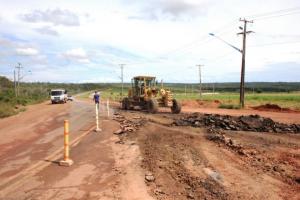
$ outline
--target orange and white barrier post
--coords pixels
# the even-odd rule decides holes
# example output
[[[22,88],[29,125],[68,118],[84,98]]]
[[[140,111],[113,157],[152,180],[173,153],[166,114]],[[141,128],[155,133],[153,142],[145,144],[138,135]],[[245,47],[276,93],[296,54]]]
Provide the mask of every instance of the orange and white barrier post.
[[[58,163],[63,166],[70,166],[74,163],[73,162],[69,157],[69,122],[68,120],[64,120],[64,156],[63,160],[62,160]]]
[[[106,103],[107,111],[107,117],[111,116],[110,115],[109,110],[109,100],[108,98]]]
[[[94,131],[99,132],[102,130],[99,128],[99,107],[100,105],[96,103],[95,106],[96,110],[95,108],[96,112],[96,130]]]

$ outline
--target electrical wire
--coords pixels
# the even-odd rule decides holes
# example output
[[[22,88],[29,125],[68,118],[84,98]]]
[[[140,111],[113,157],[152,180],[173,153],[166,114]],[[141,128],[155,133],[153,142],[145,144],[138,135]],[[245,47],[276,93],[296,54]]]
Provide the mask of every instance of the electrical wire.
[[[283,9],[269,12],[263,13],[252,15],[244,16],[247,18],[251,18],[262,17],[270,15],[278,14],[280,13],[289,12],[297,10],[300,10],[300,7],[292,7],[294,8]]]
[[[255,20],[255,21],[268,19],[281,17],[291,15],[300,14],[300,11],[296,12],[289,13],[278,15],[268,16],[259,18],[255,18],[251,20]]]
[[[297,14],[300,13],[300,7],[295,7],[293,8],[283,9],[269,12],[263,13],[252,15],[245,16],[246,18],[250,18],[252,20],[261,20],[273,18],[280,17],[284,16]]]
[[[262,44],[254,45],[250,45],[247,47],[255,47],[268,46],[281,45],[295,43],[295,44],[300,43],[300,41],[289,41],[287,42],[270,43]]]
[[[165,57],[169,57],[171,55],[183,55],[186,53],[191,52],[188,50],[190,50],[197,47],[202,46],[213,40],[213,38],[207,34],[205,34],[199,39],[186,44],[173,50],[155,57],[153,58],[151,58],[143,62],[144,61],[140,62],[128,63],[131,65],[138,65],[151,62],[161,62],[161,59]],[[234,26],[238,23],[237,20],[232,20],[230,21],[224,25],[214,30],[213,32],[218,34],[219,35],[223,35],[233,29],[232,26]],[[227,28],[231,27],[230,28],[230,29]]]

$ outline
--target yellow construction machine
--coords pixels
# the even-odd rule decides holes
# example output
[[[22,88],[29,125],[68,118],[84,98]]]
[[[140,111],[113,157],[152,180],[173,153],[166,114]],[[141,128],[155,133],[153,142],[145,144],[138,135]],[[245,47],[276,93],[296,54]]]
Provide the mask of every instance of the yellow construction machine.
[[[128,91],[128,97],[122,98],[122,109],[127,110],[134,109],[135,107],[139,107],[146,110],[151,113],[156,113],[159,107],[167,107],[171,108],[171,112],[176,114],[180,113],[181,109],[181,104],[177,100],[173,98],[173,95],[169,89],[163,89],[163,83],[161,83],[160,89],[155,77],[149,76],[135,76],[131,81],[131,87]]]

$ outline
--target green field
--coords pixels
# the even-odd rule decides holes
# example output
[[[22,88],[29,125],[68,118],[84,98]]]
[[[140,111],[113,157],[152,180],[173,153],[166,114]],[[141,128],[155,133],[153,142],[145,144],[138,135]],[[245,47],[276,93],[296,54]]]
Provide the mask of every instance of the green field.
[[[289,108],[296,109],[300,110],[300,92],[295,92],[285,93],[281,92],[279,93],[254,93],[245,94],[245,103],[246,107],[256,106],[266,104],[276,104],[283,108]],[[227,93],[203,94],[201,99],[198,93],[197,94],[187,93],[180,93],[176,92],[178,93],[174,93],[174,97],[180,100],[194,100],[213,101],[217,100],[221,102],[221,104],[228,105],[233,105],[238,108],[239,102],[239,93]],[[120,91],[116,90],[112,92],[109,90],[101,90],[101,97],[104,99],[110,98],[112,100],[121,100]],[[124,95],[128,94],[124,92]]]
[[[283,108],[288,108],[299,109],[300,111],[300,92],[296,92],[284,93],[280,92],[282,93],[254,93],[245,94],[245,105],[248,106],[256,106],[264,104],[276,104]],[[206,101],[212,101],[217,100],[221,102],[222,104],[237,105],[239,104],[239,93],[225,93],[207,94],[203,93],[202,98],[200,98],[199,94],[189,94],[185,95],[185,93],[178,93],[174,95],[176,96],[175,97],[181,100],[186,100],[191,99],[195,100],[200,99]]]
[[[266,92],[260,93],[246,92],[245,97],[245,103],[246,107],[256,106],[266,104],[276,104],[283,108],[287,108],[298,109],[300,110],[300,92]],[[238,108],[239,102],[239,93],[235,92],[226,92],[210,93],[204,92],[200,99],[199,93],[193,92],[195,93],[185,93],[185,91],[180,88],[174,87],[169,87],[174,93],[174,97],[180,100],[194,100],[213,101],[217,100],[221,102],[221,104],[228,105],[233,105]],[[101,97],[104,99],[110,98],[111,100],[115,100],[117,101],[121,99],[121,89],[118,87],[114,87],[112,88],[100,89],[101,93]],[[124,87],[124,96],[127,96],[127,91],[129,87]],[[89,97],[86,94],[85,97]]]

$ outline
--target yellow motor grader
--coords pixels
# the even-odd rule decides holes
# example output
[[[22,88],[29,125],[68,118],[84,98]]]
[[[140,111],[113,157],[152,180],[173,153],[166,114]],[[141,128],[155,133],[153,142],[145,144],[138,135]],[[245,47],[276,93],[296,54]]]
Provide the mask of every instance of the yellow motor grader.
[[[170,90],[163,88],[162,82],[160,89],[157,85],[156,77],[148,76],[135,76],[131,81],[132,86],[128,91],[128,97],[122,98],[122,109],[127,110],[133,109],[137,106],[141,108],[146,110],[151,113],[156,113],[159,107],[167,107],[171,108],[171,112],[176,114],[180,113],[181,109],[181,104],[177,100],[173,98],[173,95]]]

